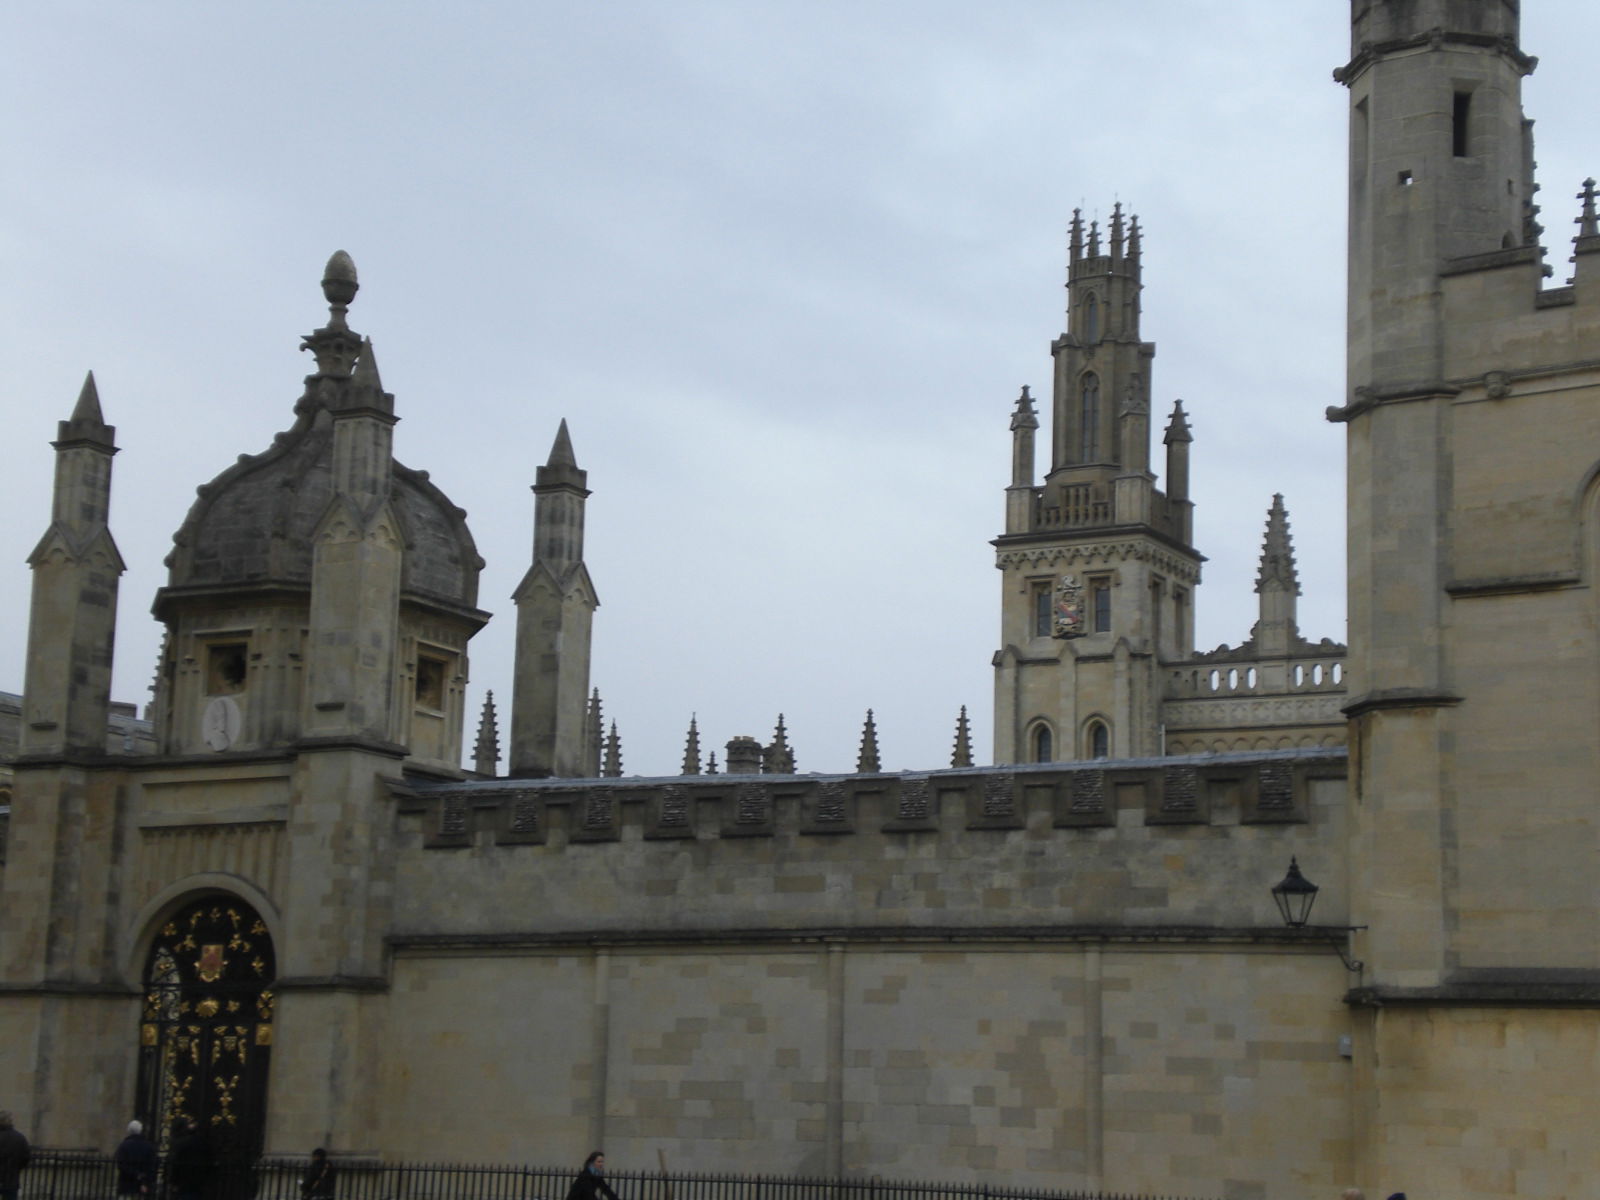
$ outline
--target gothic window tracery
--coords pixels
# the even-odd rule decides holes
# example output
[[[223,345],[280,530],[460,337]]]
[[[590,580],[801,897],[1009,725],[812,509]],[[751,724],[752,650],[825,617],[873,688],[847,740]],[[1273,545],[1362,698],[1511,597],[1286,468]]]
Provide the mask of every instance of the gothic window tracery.
[[[1098,376],[1091,372],[1084,375],[1081,382],[1080,403],[1081,462],[1096,462],[1099,457],[1100,391]]]

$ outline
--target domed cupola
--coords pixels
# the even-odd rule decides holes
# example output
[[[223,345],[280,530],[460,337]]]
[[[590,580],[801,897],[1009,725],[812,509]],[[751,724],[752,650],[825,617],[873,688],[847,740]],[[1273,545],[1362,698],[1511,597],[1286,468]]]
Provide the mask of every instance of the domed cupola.
[[[476,608],[481,559],[460,510],[421,472],[393,461],[394,397],[383,390],[371,342],[350,330],[345,317],[359,286],[350,255],[340,250],[328,261],[322,286],[331,311],[328,323],[303,339],[318,364],[294,409],[295,423],[260,454],[246,455],[200,489],[166,560],[170,579],[155,597],[155,614],[169,627],[156,707],[162,745],[168,753],[270,749],[307,737],[348,737],[394,745],[453,769],[459,761],[466,642],[488,618]]]
[[[392,414],[393,397],[383,392],[370,342],[349,330],[344,314],[359,285],[350,255],[339,250],[328,262],[323,287],[333,311],[328,326],[306,337],[301,347],[317,354],[319,372],[307,378],[305,392],[294,407],[296,422],[262,453],[245,456],[201,487],[168,555],[169,581],[158,600],[158,608],[181,590],[272,586],[309,588],[312,568],[312,534],[333,498],[333,411],[364,401]],[[429,481],[429,474],[392,462],[392,498],[405,540],[402,589],[419,597],[473,608],[477,601],[478,576],[483,564],[464,519],[466,514]]]

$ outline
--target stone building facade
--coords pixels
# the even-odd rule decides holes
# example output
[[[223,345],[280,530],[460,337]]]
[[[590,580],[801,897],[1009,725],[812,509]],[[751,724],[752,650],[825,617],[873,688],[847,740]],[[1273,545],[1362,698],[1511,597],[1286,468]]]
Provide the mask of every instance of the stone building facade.
[[[1033,480],[1033,398],[1018,400],[1005,532],[996,541],[1003,591],[993,764],[884,775],[865,737],[857,773],[796,776],[782,737],[738,747],[739,773],[700,773],[697,744],[676,777],[622,778],[614,747],[605,757],[586,668],[596,590],[582,562],[584,475],[564,426],[537,481],[533,560],[522,584],[509,774],[501,778],[492,720],[464,771],[462,700],[481,564],[460,510],[389,451],[396,406],[348,315],[358,281],[342,253],[327,268],[328,322],[304,340],[316,359],[288,431],[205,486],[178,535],[156,612],[168,629],[147,754],[112,736],[109,671],[120,565],[107,506],[115,440],[91,380],[59,433],[53,518],[31,560],[36,586],[0,893],[0,1073],[20,1122],[47,1147],[102,1147],[109,1113],[199,1117],[230,1155],[327,1145],[349,1158],[413,1156],[420,1129],[443,1158],[566,1161],[601,1143],[616,1163],[867,1176],[876,1174],[1261,1200],[1359,1185],[1462,1197],[1574,1195],[1600,1171],[1589,1115],[1600,1098],[1600,947],[1593,877],[1600,671],[1594,595],[1600,472],[1600,219],[1584,186],[1571,282],[1546,287],[1519,87],[1529,69],[1511,0],[1353,0],[1352,58],[1336,75],[1351,99],[1350,367],[1347,403],[1328,415],[1348,428],[1350,649],[1300,636],[1287,513],[1273,498],[1258,577],[1259,620],[1245,645],[1195,653],[1190,616],[1201,567],[1187,499],[1188,418],[1173,408],[1163,492],[1149,467],[1152,344],[1140,340],[1137,222],[1074,228],[1067,331],[1055,342],[1049,473]],[[1313,925],[1285,926],[1266,893],[1293,860],[1325,887]]]

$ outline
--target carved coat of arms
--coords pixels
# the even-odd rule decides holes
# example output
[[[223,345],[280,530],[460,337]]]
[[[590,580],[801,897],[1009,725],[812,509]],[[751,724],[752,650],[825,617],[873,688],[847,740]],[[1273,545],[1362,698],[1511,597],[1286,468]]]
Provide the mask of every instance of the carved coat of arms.
[[[1086,632],[1084,600],[1084,587],[1074,575],[1063,575],[1057,583],[1054,607],[1053,636],[1057,638],[1068,639],[1084,636]]]

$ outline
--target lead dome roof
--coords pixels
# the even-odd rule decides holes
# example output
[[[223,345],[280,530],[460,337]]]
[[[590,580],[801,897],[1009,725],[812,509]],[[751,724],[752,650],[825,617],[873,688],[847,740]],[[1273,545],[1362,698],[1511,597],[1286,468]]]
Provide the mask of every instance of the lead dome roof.
[[[174,538],[167,590],[273,585],[310,588],[312,568],[312,534],[333,499],[333,408],[350,401],[351,390],[366,381],[378,405],[392,407],[392,397],[382,393],[370,347],[344,324],[344,310],[357,289],[354,266],[342,251],[330,259],[323,286],[333,312],[328,326],[307,337],[302,347],[317,353],[319,371],[306,380],[306,391],[295,405],[296,423],[261,454],[245,455],[198,491],[198,496]],[[405,539],[402,570],[402,591],[455,606],[475,608],[481,560],[461,510],[422,472],[396,462],[392,463],[390,500]]]

